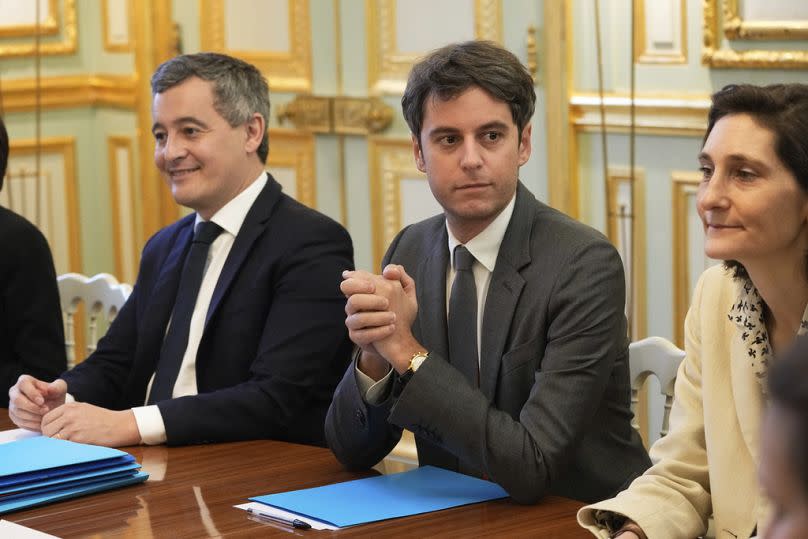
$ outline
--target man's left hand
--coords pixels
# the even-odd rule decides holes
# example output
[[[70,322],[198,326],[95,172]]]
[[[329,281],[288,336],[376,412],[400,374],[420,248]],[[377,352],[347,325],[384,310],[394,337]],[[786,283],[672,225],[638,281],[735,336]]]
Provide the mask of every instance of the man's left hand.
[[[43,435],[56,438],[77,442],[113,447],[136,445],[142,441],[134,415],[131,410],[113,411],[86,403],[75,402],[65,404],[49,412],[43,417],[41,428]]]

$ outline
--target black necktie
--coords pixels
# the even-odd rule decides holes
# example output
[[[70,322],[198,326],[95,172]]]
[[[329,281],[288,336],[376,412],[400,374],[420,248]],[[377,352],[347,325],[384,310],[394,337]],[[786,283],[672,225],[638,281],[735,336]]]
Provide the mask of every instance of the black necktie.
[[[211,244],[222,231],[221,226],[209,221],[203,221],[198,224],[188,253],[183,268],[168,331],[164,339],[148,402],[152,404],[172,398],[173,390],[188,343],[190,323],[203,277],[209,248]]]
[[[462,245],[458,245],[454,251],[455,278],[451,290],[448,318],[449,346],[450,362],[458,368],[465,376],[472,386],[479,387],[479,369],[477,343],[477,300],[476,287],[472,270],[474,256]]]

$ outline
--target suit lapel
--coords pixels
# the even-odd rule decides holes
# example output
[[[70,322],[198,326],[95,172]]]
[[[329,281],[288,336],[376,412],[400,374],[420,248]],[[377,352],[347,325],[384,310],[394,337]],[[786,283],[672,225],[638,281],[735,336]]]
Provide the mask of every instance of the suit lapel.
[[[490,282],[483,313],[481,343],[480,387],[490,402],[494,400],[497,382],[501,365],[501,361],[518,301],[525,284],[524,280],[519,271],[531,261],[530,250],[531,230],[533,225],[535,209],[535,199],[520,182],[518,185],[514,210],[498,253],[496,265]]]
[[[752,371],[748,354],[748,348],[742,339],[739,331],[735,331],[732,340],[731,371],[731,381],[737,416],[742,434],[748,449],[755,463],[759,463],[759,440],[762,414],[764,407],[763,396],[759,382]]]
[[[446,301],[446,272],[449,264],[448,249],[448,237],[444,223],[436,237],[429,255],[419,266],[416,281],[419,285],[417,289],[417,296],[419,308],[418,315],[421,342],[430,350],[445,358],[449,358],[448,349],[448,335],[446,314],[447,310]]]
[[[268,172],[268,181],[258,196],[250,209],[234,242],[216,285],[206,317],[205,330],[207,330],[207,325],[216,312],[223,298],[227,292],[232,282],[251,250],[254,243],[264,231],[275,204],[280,199],[281,187]]]

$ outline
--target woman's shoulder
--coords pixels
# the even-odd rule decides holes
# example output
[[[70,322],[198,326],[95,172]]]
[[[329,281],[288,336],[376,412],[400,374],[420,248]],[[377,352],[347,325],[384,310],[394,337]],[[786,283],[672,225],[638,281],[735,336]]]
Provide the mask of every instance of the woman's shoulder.
[[[725,305],[729,307],[737,300],[739,291],[740,282],[734,276],[732,270],[727,268],[722,264],[717,264],[705,270],[700,277],[693,294],[692,303],[692,307],[706,307],[708,312],[710,311],[719,312],[714,309],[720,305]]]

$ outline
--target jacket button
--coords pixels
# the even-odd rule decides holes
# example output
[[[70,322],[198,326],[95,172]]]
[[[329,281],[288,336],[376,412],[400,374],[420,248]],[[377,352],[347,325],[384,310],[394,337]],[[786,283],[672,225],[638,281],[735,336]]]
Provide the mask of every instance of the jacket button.
[[[360,410],[356,410],[355,415],[356,419],[363,428],[365,426],[366,422],[365,414]]]

